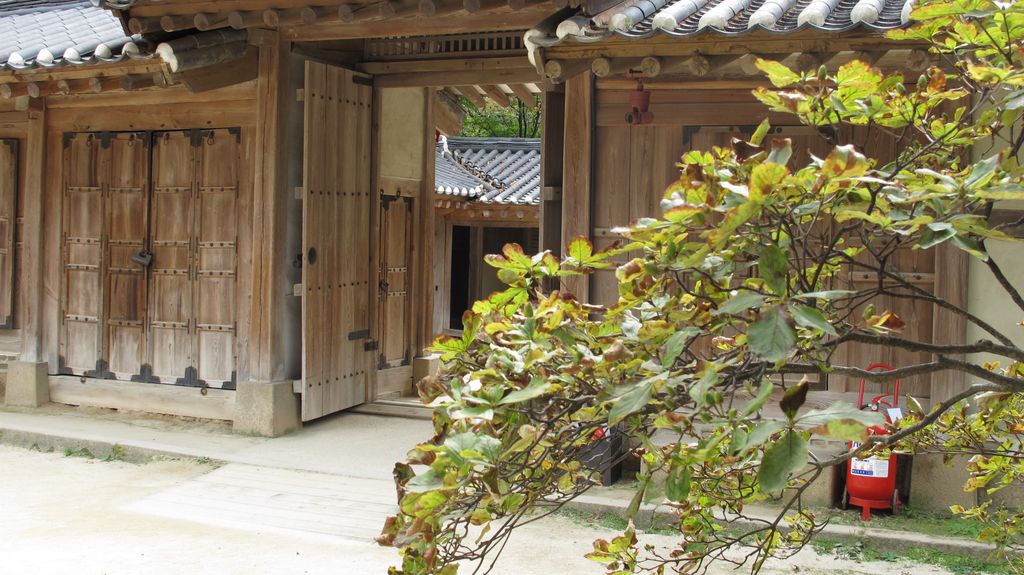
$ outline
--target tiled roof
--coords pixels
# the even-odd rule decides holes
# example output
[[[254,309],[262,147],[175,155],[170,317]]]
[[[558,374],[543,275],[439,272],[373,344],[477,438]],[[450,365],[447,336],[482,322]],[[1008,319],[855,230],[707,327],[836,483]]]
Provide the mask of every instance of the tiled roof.
[[[531,138],[442,138],[437,145],[435,178],[437,194],[465,197],[486,203],[520,205],[537,205],[540,198],[540,139]]]
[[[593,17],[578,15],[566,19],[557,26],[554,37],[530,39],[541,45],[550,45],[568,38],[584,41],[597,41],[612,35],[619,35],[632,38],[645,38],[659,33],[674,37],[691,37],[700,34],[737,35],[757,30],[765,30],[776,33],[790,33],[806,29],[814,29],[827,32],[844,32],[860,29],[877,32],[900,27],[908,21],[912,0],[635,0]]]
[[[140,38],[127,36],[119,20],[112,12],[96,6],[91,0],[0,0],[0,69],[26,69],[36,67],[54,67],[70,64],[79,65],[102,62],[115,62],[127,58],[147,58],[151,55]]]

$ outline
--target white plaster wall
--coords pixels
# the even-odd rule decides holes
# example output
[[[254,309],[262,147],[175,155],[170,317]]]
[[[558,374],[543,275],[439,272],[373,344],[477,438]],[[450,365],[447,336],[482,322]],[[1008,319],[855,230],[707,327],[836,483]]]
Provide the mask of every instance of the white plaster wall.
[[[985,263],[972,256],[970,264],[968,284],[968,310],[1011,338],[1016,345],[1024,346],[1024,328],[1019,323],[1024,320],[1024,312],[1017,307],[994,278]],[[991,257],[998,263],[1012,284],[1024,292],[1024,242],[989,241],[985,244]],[[967,341],[972,342],[982,339],[993,339],[988,333],[968,321],[967,334]],[[970,360],[977,362],[988,361],[995,359],[987,354],[974,354]]]

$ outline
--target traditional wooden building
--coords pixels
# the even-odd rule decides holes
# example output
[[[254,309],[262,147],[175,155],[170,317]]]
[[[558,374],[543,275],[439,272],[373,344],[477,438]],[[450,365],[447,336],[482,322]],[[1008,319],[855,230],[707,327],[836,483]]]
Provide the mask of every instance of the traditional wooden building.
[[[435,204],[437,211],[437,233],[435,237],[435,276],[434,329],[437,334],[462,330],[462,314],[476,301],[503,287],[492,268],[484,263],[485,254],[499,253],[505,244],[516,243],[530,254],[539,251],[540,140],[536,138],[447,138],[442,135],[437,144],[435,178]]]
[[[449,234],[447,225],[539,222],[541,248],[557,249],[578,233],[606,243],[611,227],[654,212],[662,189],[673,178],[678,155],[750,130],[765,114],[748,93],[760,80],[750,64],[755,55],[813,68],[861,57],[883,67],[921,69],[930,62],[927,53],[881,39],[880,31],[901,25],[907,12],[904,0],[628,0],[219,0],[120,0],[97,7],[87,0],[19,1],[0,3],[0,263],[0,319],[15,327],[21,354],[8,373],[7,404],[29,405],[51,401],[232,420],[239,431],[274,435],[327,414],[388,399],[434,366],[425,349],[444,326],[442,289]],[[542,92],[543,128],[535,195],[526,203],[489,202],[486,177],[473,199],[437,191],[438,153],[434,129],[455,123],[455,99],[532,102]],[[907,261],[906,271],[935,292],[969,304],[967,261],[959,253],[942,251]],[[964,337],[966,327],[930,308],[900,310],[921,336],[949,342]],[[568,286],[597,302],[612,297],[611,275],[575,281]],[[814,134],[779,117],[776,129],[810,152],[822,145]],[[914,384],[937,398],[963,382],[937,376]],[[648,110],[634,109],[629,96],[639,88],[651,94]],[[448,151],[476,164],[471,147],[450,140]],[[880,140],[869,145],[884,156],[893,144]]]

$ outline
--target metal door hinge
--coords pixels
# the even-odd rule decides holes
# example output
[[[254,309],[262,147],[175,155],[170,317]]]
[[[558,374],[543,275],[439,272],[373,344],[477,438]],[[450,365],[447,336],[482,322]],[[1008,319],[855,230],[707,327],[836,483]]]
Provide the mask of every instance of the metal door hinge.
[[[378,342],[374,340],[369,340],[363,343],[363,351],[374,351],[378,349]]]

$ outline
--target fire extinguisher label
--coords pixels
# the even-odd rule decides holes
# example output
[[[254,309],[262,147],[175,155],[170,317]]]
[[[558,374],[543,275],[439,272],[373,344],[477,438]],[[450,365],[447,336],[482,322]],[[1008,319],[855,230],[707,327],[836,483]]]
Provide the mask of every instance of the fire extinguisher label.
[[[862,459],[855,458],[851,460],[851,473],[854,475],[869,477],[886,478],[889,476],[889,461],[885,459],[874,458]]]

